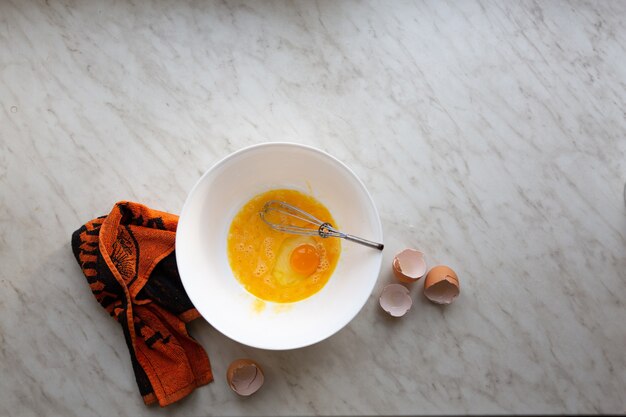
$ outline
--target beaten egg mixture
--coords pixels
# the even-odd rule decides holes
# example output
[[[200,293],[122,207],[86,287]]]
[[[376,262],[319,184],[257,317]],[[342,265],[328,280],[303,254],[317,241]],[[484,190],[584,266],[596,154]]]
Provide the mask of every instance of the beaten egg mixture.
[[[234,218],[230,227],[227,240],[227,253],[233,274],[248,291],[262,300],[283,303],[295,302],[306,298],[318,292],[328,281],[338,261],[341,250],[341,239],[294,235],[272,230],[258,215],[268,200],[280,200],[295,206],[311,214],[324,222],[335,223],[329,211],[318,201],[310,196],[295,190],[278,189],[265,192],[254,197],[244,205]]]

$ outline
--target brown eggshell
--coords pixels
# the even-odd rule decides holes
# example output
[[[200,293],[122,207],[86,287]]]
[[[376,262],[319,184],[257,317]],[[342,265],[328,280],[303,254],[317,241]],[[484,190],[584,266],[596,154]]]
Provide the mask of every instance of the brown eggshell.
[[[398,253],[393,259],[392,266],[394,274],[399,281],[406,283],[412,283],[423,277],[427,269],[423,253],[417,250],[408,248]]]
[[[412,305],[412,300],[409,294],[409,290],[404,286],[400,284],[390,284],[385,286],[380,296],[379,301],[381,308],[393,317],[400,317],[406,314],[410,309]]]
[[[424,284],[424,295],[431,301],[438,304],[450,304],[460,293],[459,279],[455,272],[450,268],[444,265],[440,265],[432,268],[427,275]]]
[[[264,381],[264,374],[259,364],[250,359],[237,359],[230,364],[227,371],[227,380],[230,387],[234,392],[242,396],[247,396],[251,395],[260,389]]]

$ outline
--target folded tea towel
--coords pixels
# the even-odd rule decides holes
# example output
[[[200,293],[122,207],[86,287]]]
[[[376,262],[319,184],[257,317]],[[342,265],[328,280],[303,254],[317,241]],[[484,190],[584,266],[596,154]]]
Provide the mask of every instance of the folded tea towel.
[[[188,334],[185,324],[199,316],[184,290],[177,269],[174,248],[178,216],[150,209],[143,205],[131,202],[118,202],[109,214],[90,221],[73,233],[71,243],[74,254],[97,300],[122,326],[140,393],[147,405],[158,401],[160,406],[166,406],[186,396],[196,388],[213,380],[209,359],[203,348]]]

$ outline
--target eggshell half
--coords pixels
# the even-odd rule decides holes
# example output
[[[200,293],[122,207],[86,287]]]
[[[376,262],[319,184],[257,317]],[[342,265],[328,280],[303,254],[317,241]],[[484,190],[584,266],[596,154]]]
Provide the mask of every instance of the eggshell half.
[[[262,370],[258,363],[250,359],[237,359],[230,364],[227,371],[227,380],[230,387],[234,392],[242,396],[247,396],[251,395],[260,389],[264,382],[264,375]]]
[[[379,299],[380,307],[389,314],[394,317],[400,317],[410,310],[413,301],[409,295],[409,290],[404,286],[400,284],[390,284],[385,286]]]
[[[394,258],[392,264],[394,275],[401,281],[407,283],[412,283],[423,277],[427,269],[423,253],[414,249],[405,249],[397,254]]]
[[[431,301],[438,304],[450,304],[460,293],[460,289],[458,277],[452,269],[444,265],[440,265],[432,268],[427,275],[424,284],[424,295]]]

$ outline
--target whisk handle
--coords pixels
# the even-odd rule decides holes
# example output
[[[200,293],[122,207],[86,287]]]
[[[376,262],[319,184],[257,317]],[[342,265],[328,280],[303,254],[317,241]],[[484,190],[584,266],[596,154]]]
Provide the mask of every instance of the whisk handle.
[[[384,244],[371,241],[352,235],[348,234],[344,234],[342,237],[347,240],[366,246],[379,250],[383,250],[384,246]]]

